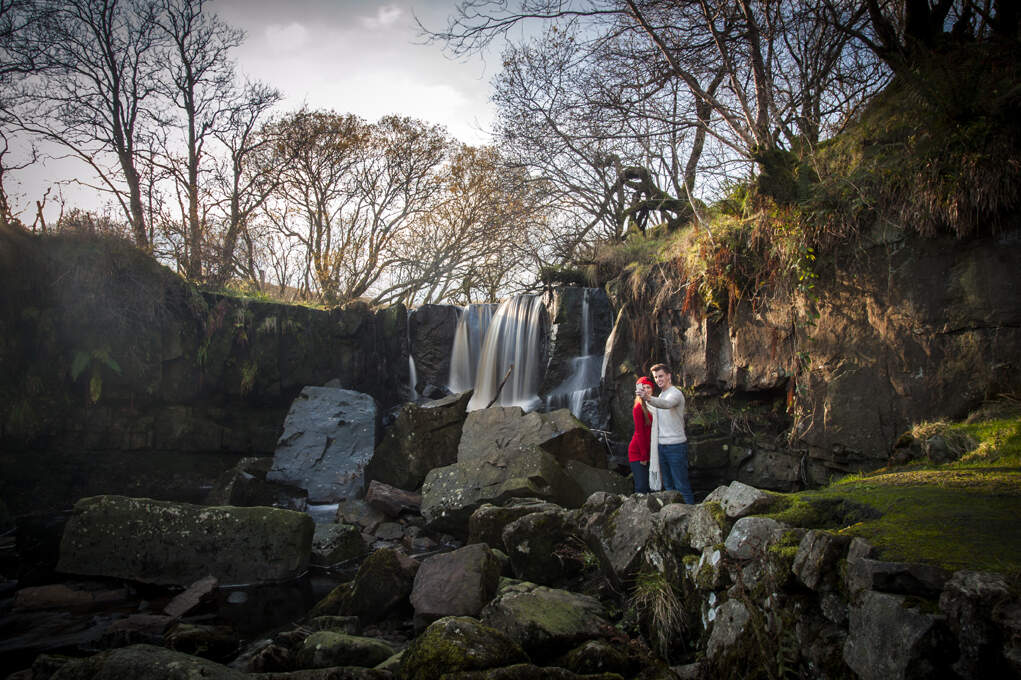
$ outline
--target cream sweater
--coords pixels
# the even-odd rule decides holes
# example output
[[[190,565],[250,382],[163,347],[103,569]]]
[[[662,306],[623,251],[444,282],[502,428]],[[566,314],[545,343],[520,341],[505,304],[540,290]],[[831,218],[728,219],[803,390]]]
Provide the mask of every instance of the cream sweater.
[[[684,426],[685,399],[683,393],[676,387],[672,385],[662,391],[659,397],[649,397],[646,402],[650,407],[653,415],[652,438],[652,448],[655,452],[657,444],[677,444],[687,442]]]

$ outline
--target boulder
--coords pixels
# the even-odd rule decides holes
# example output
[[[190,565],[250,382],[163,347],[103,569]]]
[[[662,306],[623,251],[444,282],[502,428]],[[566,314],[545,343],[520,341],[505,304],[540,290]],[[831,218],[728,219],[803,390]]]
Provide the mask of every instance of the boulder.
[[[601,521],[590,520],[587,524],[586,541],[593,549],[600,561],[606,576],[619,586],[633,576],[641,565],[644,550],[655,529],[654,513],[660,510],[659,502],[651,495],[635,494],[624,499],[621,504]]]
[[[592,467],[606,468],[606,450],[587,427],[578,420],[566,409],[559,409],[548,413],[535,411],[526,414],[519,406],[493,407],[470,412],[465,420],[457,455],[457,462],[462,463],[487,457],[496,451],[537,447],[550,454],[562,464],[569,460],[576,460]]]
[[[363,623],[370,623],[383,619],[396,609],[407,604],[407,599],[411,592],[419,563],[397,551],[387,548],[382,548],[375,551],[362,562],[352,582],[340,585],[315,606],[310,615],[315,616],[334,614],[349,616],[358,616]]]
[[[731,520],[736,520],[750,515],[766,513],[775,503],[779,496],[761,490],[739,481],[732,481],[729,486],[719,487],[703,500],[719,502],[727,518]]]
[[[363,469],[372,457],[376,442],[377,412],[375,400],[369,395],[345,389],[309,386],[304,388],[292,404],[284,422],[283,433],[278,442],[268,480],[307,488],[309,503],[331,503],[360,496],[363,487]]]
[[[373,480],[369,484],[365,498],[366,503],[392,518],[397,518],[404,511],[419,513],[421,505],[421,495],[401,489]]]
[[[501,506],[485,503],[472,513],[469,519],[468,543],[485,543],[492,547],[504,550],[502,534],[505,527],[512,522],[517,519],[531,513],[559,509],[558,505],[533,498],[512,498]]]
[[[481,619],[484,624],[503,631],[518,643],[537,662],[552,658],[569,650],[586,640],[613,637],[615,631],[608,621],[606,612],[601,604],[592,597],[563,590],[549,588],[531,583],[505,579],[493,601],[483,609]]]
[[[843,661],[863,680],[898,680],[910,678],[948,677],[947,669],[956,655],[956,648],[945,622],[945,617],[924,612],[908,605],[904,596],[868,591],[863,594],[860,604],[851,608],[848,635],[843,651]]]
[[[706,547],[722,543],[727,532],[727,523],[724,512],[720,504],[715,502],[704,502],[697,505],[689,520],[688,529],[691,547],[696,550],[701,550]]]
[[[209,505],[225,505],[245,507],[254,506],[272,506],[302,512],[307,511],[308,491],[302,488],[266,480],[272,466],[273,458],[268,457],[247,457],[242,459],[231,469],[223,473],[207,495],[204,504]]]
[[[359,558],[370,552],[370,548],[363,537],[361,531],[353,524],[316,524],[312,544],[311,563],[321,566],[330,566]]]
[[[682,503],[674,503],[666,506],[654,516],[660,538],[666,548],[679,556],[691,551],[691,545],[688,527],[692,514],[697,506],[692,506]]]
[[[419,488],[430,469],[457,463],[459,444],[466,415],[466,407],[472,393],[469,391],[420,405],[409,403],[404,405],[376,448],[365,470],[365,481],[367,485],[374,480],[402,489],[412,491]]]
[[[185,680],[189,678],[202,678],[206,680],[244,680],[250,676],[245,673],[199,657],[147,644],[137,644],[84,658],[70,660],[51,676],[51,680],[83,680],[87,678],[100,678],[112,680],[125,680],[139,678],[150,680]]]
[[[622,676],[615,673],[578,674],[564,668],[553,666],[540,666],[529,663],[520,663],[503,667],[490,669],[485,671],[469,671],[454,673],[447,673],[442,676],[442,680],[621,680]],[[660,675],[665,678],[670,676]]]
[[[626,651],[606,640],[598,639],[584,642],[566,654],[558,663],[574,673],[583,674],[608,673],[617,673],[624,677],[632,677],[632,664]]]
[[[416,573],[410,598],[411,603],[415,610],[416,624],[426,624],[446,616],[469,616],[476,617],[496,593],[500,577],[500,561],[486,545],[472,544],[448,553],[437,554],[424,560]]]
[[[379,510],[370,506],[362,499],[346,499],[339,503],[336,518],[336,523],[357,525],[363,532],[373,533],[379,524],[386,520],[386,516]]]
[[[424,304],[410,311],[408,322],[408,329],[411,352],[415,365],[419,386],[430,385],[446,385],[449,380],[451,353],[458,324],[459,308],[451,305]],[[415,386],[420,392],[421,387]]]
[[[61,544],[58,570],[67,573],[113,577],[162,585],[186,586],[210,574],[222,584],[269,582],[292,579],[302,572],[308,564],[314,528],[311,518],[305,514],[265,507],[211,507],[117,496],[99,496],[79,500],[66,527]]]
[[[528,657],[518,644],[506,633],[468,617],[445,617],[433,623],[409,645],[402,657],[398,676],[404,680],[432,680],[446,674],[462,671],[485,670],[528,661]]]
[[[695,565],[692,577],[696,587],[701,591],[710,592],[722,589],[729,581],[729,576],[723,561],[724,551],[714,545],[704,547]]]
[[[550,501],[565,507],[578,507],[584,500],[580,489],[551,455],[535,446],[521,449],[498,451],[479,458],[432,470],[428,474],[423,485],[422,513],[431,528],[463,537],[467,535],[468,521],[472,513],[485,502],[501,504],[514,497],[533,497]]]
[[[502,542],[510,559],[514,574],[518,578],[544,585],[554,585],[581,572],[584,567],[583,553],[587,549],[580,538],[569,511],[556,509],[528,514],[508,524],[503,531]]]
[[[767,548],[780,538],[787,526],[777,521],[766,517],[743,517],[736,522],[728,535],[724,545],[729,557],[739,560],[748,560],[757,559],[764,561]]]
[[[725,602],[718,608],[712,630],[706,648],[706,654],[708,658],[715,660],[728,656],[729,649],[741,640],[747,631],[751,616],[746,606],[741,601],[733,599]]]
[[[220,625],[208,625],[179,622],[164,633],[163,643],[167,648],[183,653],[215,660],[221,660],[230,658],[236,653],[238,646],[238,635],[230,626]]]
[[[870,559],[848,559],[845,580],[848,591],[853,595],[869,590],[934,598],[938,597],[950,574],[941,568],[926,564],[890,562]]]
[[[297,649],[296,658],[297,665],[301,668],[309,669],[326,668],[338,666],[349,666],[372,667],[388,659],[395,651],[389,644],[377,639],[324,630],[314,632],[306,638]]]
[[[826,531],[810,530],[802,537],[791,569],[800,582],[810,589],[817,590],[824,584],[832,585],[838,576],[836,572],[837,563],[845,556],[850,541],[849,537]]]
[[[564,468],[567,473],[581,488],[583,496],[587,498],[594,493],[601,492],[626,495],[633,492],[633,484],[632,480],[608,469],[591,466],[576,460],[569,460],[564,463]]]
[[[1012,666],[1005,654],[1006,646],[1010,633],[999,620],[1003,611],[1012,604],[1016,607],[1017,597],[1012,594],[1009,584],[1001,574],[963,570],[955,573],[945,585],[939,600],[939,608],[946,616],[950,628],[957,638],[960,650],[960,655],[953,668],[961,678],[987,678],[1017,675],[1017,668]]]

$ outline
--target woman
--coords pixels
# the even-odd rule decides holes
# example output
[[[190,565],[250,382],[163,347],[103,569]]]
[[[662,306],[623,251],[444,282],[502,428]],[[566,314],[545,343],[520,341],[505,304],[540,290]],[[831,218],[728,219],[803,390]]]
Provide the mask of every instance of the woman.
[[[652,420],[652,414],[642,397],[650,394],[654,385],[649,378],[641,376],[636,383],[635,398],[633,408],[633,417],[635,430],[628,449],[629,463],[633,474],[634,484],[634,492],[639,493],[649,493],[649,469]]]

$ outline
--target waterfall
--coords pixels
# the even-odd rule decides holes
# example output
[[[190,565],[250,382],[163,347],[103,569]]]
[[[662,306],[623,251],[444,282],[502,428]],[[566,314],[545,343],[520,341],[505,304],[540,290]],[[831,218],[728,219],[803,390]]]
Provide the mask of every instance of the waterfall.
[[[571,374],[546,396],[546,410],[553,410],[567,407],[574,416],[593,427],[597,426],[598,413],[590,412],[597,410],[598,393],[600,385],[604,353],[593,354],[591,349],[592,325],[589,300],[591,289],[585,289],[582,298],[580,328],[580,346],[581,354],[571,360]]]
[[[502,302],[491,320],[480,355],[474,393],[468,405],[468,411],[485,408],[493,400],[508,369],[514,366],[507,381],[499,393],[498,405],[517,405],[532,411],[540,404],[537,395],[545,367],[544,344],[548,321],[542,297],[533,295],[519,295]]]
[[[474,388],[483,342],[493,316],[496,305],[490,304],[470,304],[463,307],[456,329],[451,354],[450,373],[448,387],[452,393],[460,393]]]
[[[417,385],[417,372],[413,354],[413,349],[411,335],[411,321],[414,309],[407,309],[406,337],[408,350],[409,372],[409,400],[414,401],[418,398]]]

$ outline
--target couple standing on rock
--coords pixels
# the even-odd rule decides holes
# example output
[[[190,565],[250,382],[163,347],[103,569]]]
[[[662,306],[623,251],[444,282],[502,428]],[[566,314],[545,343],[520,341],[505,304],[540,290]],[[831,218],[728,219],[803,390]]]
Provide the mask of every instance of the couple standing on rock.
[[[684,426],[685,400],[682,391],[672,384],[672,374],[670,368],[664,364],[655,364],[651,369],[652,376],[660,390],[659,397],[652,397],[653,381],[643,375],[636,383],[635,399],[633,409],[635,432],[629,446],[629,462],[633,475],[636,494],[663,489],[679,491],[687,504],[694,504],[694,499],[688,475],[688,446]]]

